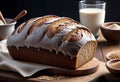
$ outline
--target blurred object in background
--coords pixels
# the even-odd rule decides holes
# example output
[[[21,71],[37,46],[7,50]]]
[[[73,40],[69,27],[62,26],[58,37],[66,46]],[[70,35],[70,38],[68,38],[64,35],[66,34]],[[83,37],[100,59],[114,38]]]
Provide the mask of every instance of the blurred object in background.
[[[61,16],[67,16],[72,18],[78,21],[79,21],[79,13],[78,9],[79,9],[78,5],[78,1],[81,1],[79,0],[0,0],[0,9],[3,13],[6,18],[12,18],[16,16],[21,10],[25,9],[29,12],[28,13],[25,17],[20,20],[19,20],[17,24],[19,24],[24,21],[25,21],[30,18],[35,17],[41,16],[49,14],[55,14]],[[119,12],[120,4],[120,0],[103,0],[106,1],[107,5],[106,6],[107,10],[106,8],[106,21],[120,21],[120,10]],[[87,0],[89,1],[91,0]]]
[[[33,17],[36,17],[45,15],[52,14],[61,16],[65,16],[70,17],[78,21],[79,21],[79,13],[77,12],[78,10],[78,0],[0,0],[0,9],[3,13],[5,17],[10,18],[12,18],[16,16],[21,10],[25,9],[29,12],[28,13],[24,18],[19,21],[18,22],[19,25],[20,23],[29,19]]]

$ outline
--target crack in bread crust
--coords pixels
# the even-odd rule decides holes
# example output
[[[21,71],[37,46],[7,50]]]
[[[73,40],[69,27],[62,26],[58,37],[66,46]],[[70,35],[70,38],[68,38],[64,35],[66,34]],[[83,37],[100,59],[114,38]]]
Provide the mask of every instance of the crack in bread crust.
[[[59,32],[64,29],[66,25],[66,24],[71,23],[74,21],[74,20],[70,18],[65,17],[60,19],[59,19],[56,21],[55,21],[49,25],[47,29],[47,33],[46,33],[49,37],[53,37],[54,35]],[[57,30],[59,28],[56,28],[60,26],[58,25],[63,25],[64,27],[64,28],[59,30],[60,31]],[[58,32],[55,32],[57,31],[58,31]]]
[[[46,15],[48,16],[44,16],[36,20],[32,26],[30,28],[28,33],[30,34],[33,30],[34,28],[39,26],[39,27],[47,21],[51,19],[52,18],[59,18],[59,16],[53,15]]]

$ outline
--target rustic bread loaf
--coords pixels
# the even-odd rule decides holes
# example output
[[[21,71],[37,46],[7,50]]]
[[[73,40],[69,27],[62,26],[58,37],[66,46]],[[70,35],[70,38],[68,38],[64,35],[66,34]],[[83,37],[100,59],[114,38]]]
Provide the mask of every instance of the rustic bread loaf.
[[[42,64],[54,66],[71,69],[75,69],[86,63],[91,60],[94,56],[96,50],[97,44],[97,43],[92,33],[84,26],[80,24],[74,20],[70,18],[66,17],[61,17],[53,15],[49,15],[41,17],[33,18],[23,23],[9,36],[7,41],[7,45],[9,52],[13,58],[20,60],[28,61]]]

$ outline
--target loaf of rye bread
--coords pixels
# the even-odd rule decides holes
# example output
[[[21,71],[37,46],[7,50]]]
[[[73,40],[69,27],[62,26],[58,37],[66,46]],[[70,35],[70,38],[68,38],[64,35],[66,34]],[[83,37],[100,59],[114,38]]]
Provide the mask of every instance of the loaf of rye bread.
[[[74,20],[70,18],[66,17],[61,17],[53,15],[47,15],[45,16],[33,18],[25,22],[18,26],[18,28],[8,37],[7,41],[7,45],[10,55],[15,59],[19,60],[32,62],[42,64],[53,66],[70,69],[75,69],[81,66],[89,61],[93,58],[96,51],[97,44],[96,40],[91,32],[84,26],[80,24]]]

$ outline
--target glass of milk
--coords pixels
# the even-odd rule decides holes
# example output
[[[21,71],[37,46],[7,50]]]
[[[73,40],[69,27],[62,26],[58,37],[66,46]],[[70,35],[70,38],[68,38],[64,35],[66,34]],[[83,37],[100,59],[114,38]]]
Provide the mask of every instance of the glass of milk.
[[[100,25],[104,23],[105,17],[105,9],[106,3],[103,1],[89,0],[82,0],[84,1],[80,1],[79,4],[79,11],[80,23],[88,28],[90,28],[88,29],[92,32],[96,39],[98,39],[100,30]]]

